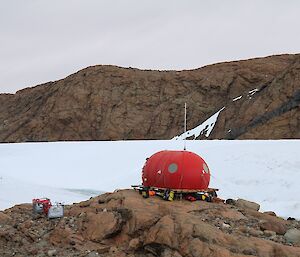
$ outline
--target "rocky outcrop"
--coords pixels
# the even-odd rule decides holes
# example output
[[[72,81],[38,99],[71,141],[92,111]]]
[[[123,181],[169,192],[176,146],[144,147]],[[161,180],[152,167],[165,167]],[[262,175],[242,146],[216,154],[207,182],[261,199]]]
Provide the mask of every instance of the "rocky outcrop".
[[[252,138],[261,139],[300,138],[299,96],[300,55],[282,55],[250,60],[216,64],[193,70],[185,71],[155,71],[109,66],[97,66],[89,67],[61,80],[21,90],[14,94],[0,94],[0,142],[48,141],[67,140],[111,140],[134,139],[169,139],[181,133],[184,113],[184,102],[188,107],[188,129],[195,127],[223,107],[227,107],[220,114],[217,122],[209,138],[245,139]]]
[[[243,208],[247,208],[258,211],[260,209],[260,205],[254,202],[249,201],[242,199],[238,199],[235,203],[236,206]]]
[[[258,85],[251,91],[241,94],[242,98],[227,105],[226,111],[222,112],[219,120],[213,132],[212,136],[217,138],[236,139],[264,139],[269,138],[269,132],[273,133],[273,138],[300,138],[299,130],[300,124],[300,114],[299,110],[300,102],[300,59],[296,58],[285,70],[281,72],[273,79],[267,83]],[[289,133],[284,133],[288,127]]]
[[[298,229],[292,228],[294,229],[289,229],[285,234],[284,236],[287,242],[289,243],[300,244],[300,230]]]
[[[84,256],[88,257],[103,256],[140,257],[144,256],[151,257],[159,256],[166,257],[194,257],[198,256],[207,257],[253,256],[268,257],[300,257],[299,232],[300,222],[296,220],[289,221],[254,210],[221,203],[210,203],[202,201],[192,202],[181,200],[170,202],[155,196],[145,199],[137,192],[132,190],[123,190],[117,192],[104,194],[84,202],[65,207],[65,218],[48,220],[45,216],[33,217],[30,204],[23,204],[1,212],[0,241],[0,256]],[[282,226],[288,229],[285,235],[268,229],[278,228]],[[262,228],[262,224],[270,224]]]

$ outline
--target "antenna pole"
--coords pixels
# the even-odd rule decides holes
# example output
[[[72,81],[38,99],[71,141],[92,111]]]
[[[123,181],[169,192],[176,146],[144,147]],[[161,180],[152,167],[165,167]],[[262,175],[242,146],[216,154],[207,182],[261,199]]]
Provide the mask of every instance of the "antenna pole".
[[[185,106],[184,121],[184,134],[186,133],[187,125],[187,105],[185,102]],[[184,142],[184,150],[186,150],[186,135],[185,134]]]

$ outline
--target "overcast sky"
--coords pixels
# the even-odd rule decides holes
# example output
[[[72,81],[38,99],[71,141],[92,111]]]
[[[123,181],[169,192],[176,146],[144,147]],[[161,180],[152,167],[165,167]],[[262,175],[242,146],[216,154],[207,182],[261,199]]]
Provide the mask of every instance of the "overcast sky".
[[[143,69],[192,69],[217,62],[251,58],[276,54],[300,52],[300,1],[296,0],[281,1],[277,0],[211,0],[207,1],[197,0],[111,0],[0,0],[0,92],[13,92],[22,88],[60,79],[85,67],[97,64],[109,64],[127,67],[135,67]]]

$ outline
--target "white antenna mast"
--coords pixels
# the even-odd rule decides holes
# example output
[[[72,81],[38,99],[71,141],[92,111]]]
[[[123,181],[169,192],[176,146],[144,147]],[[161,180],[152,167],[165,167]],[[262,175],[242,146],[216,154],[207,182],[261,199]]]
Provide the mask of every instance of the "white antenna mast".
[[[187,125],[187,105],[185,102],[185,107],[184,122],[184,134],[186,133]],[[185,134],[184,142],[184,150],[186,150],[186,135]]]

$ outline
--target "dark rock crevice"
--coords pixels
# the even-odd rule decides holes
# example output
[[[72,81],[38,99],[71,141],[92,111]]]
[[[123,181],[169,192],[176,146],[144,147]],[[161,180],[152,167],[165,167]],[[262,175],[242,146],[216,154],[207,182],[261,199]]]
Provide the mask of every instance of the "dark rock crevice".
[[[255,127],[266,123],[270,120],[292,110],[296,108],[299,108],[300,104],[300,90],[297,90],[293,96],[289,100],[285,102],[280,106],[269,112],[265,113],[262,115],[256,117],[246,126],[238,128],[235,128],[231,129],[231,132],[227,139],[235,139],[242,135],[251,129]]]

